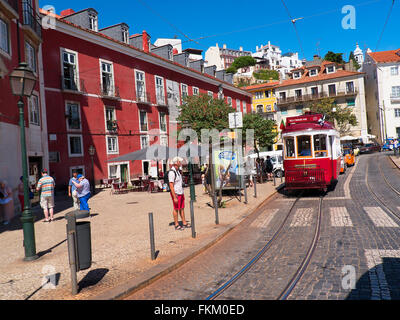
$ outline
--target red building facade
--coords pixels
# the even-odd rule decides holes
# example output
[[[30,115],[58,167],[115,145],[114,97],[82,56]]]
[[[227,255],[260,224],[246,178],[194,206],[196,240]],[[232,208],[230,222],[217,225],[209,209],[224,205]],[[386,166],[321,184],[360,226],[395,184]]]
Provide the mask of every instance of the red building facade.
[[[154,143],[168,144],[170,125],[175,123],[176,114],[172,111],[185,95],[202,94],[212,94],[216,98],[221,86],[226,100],[237,110],[249,112],[251,105],[251,97],[248,93],[214,77],[149,52],[149,34],[142,32],[142,50],[130,44],[126,33],[127,25],[123,24],[121,40],[97,30],[97,21],[90,20],[88,28],[73,22],[77,15],[87,11],[90,18],[97,15],[95,9],[87,9],[76,14],[71,10],[60,13],[64,16],[55,16],[56,21],[53,29],[43,30],[43,65],[49,141],[50,169],[54,174],[59,185],[67,183],[74,168],[84,173],[90,180],[94,177],[97,184],[103,178],[117,177],[124,181],[128,181],[137,175],[152,174],[154,163],[147,161],[109,162],[110,159],[138,150]],[[93,158],[89,155],[89,146],[94,146],[96,151]],[[175,105],[171,102],[175,99]]]

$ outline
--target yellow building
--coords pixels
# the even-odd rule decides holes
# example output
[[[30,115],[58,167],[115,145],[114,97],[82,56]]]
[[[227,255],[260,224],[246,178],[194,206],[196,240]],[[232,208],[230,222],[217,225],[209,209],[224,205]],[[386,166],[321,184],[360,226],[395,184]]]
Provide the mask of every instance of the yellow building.
[[[253,95],[252,100],[252,113],[258,113],[264,117],[264,118],[277,121],[277,118],[276,114],[278,110],[277,107],[277,99],[275,95],[274,88],[280,81],[273,81],[264,83],[253,85],[241,88],[249,92]],[[282,148],[277,145],[279,138],[279,134],[272,149],[277,150]],[[279,133],[279,122],[275,129]]]

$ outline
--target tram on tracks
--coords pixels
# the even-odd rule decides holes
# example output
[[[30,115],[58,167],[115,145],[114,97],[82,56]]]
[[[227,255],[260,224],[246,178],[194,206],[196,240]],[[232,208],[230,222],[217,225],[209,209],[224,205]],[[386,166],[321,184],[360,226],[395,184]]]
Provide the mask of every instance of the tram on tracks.
[[[281,125],[284,148],[284,157],[285,185],[285,190],[304,189],[322,189],[326,191],[336,182],[340,173],[341,161],[341,155],[340,136],[333,124],[325,120],[322,114],[307,113],[301,116],[288,117],[286,125]]]

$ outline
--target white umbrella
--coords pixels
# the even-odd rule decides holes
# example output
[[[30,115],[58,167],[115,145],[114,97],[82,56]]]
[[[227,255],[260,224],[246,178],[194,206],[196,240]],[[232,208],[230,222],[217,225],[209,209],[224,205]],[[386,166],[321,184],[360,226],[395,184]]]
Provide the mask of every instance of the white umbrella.
[[[351,136],[344,136],[340,138],[341,141],[356,140],[360,139],[359,138]]]

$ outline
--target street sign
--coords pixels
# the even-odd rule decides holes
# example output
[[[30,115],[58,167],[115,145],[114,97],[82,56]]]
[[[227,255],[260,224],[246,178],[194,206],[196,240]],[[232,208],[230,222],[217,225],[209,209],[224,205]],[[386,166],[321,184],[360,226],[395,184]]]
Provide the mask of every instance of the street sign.
[[[242,112],[232,112],[234,113],[229,113],[229,128],[232,129],[239,128],[243,127],[243,121]]]

